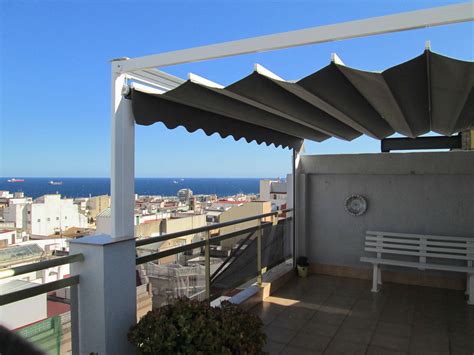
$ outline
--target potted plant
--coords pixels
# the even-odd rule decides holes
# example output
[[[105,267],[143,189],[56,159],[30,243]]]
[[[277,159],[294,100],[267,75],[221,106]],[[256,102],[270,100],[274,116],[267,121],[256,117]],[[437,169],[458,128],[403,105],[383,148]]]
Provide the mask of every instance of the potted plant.
[[[210,307],[207,302],[200,302],[183,298],[178,300],[174,304],[161,307],[148,313],[134,326],[130,330],[128,334],[128,340],[135,345],[139,355],[156,354],[257,354],[262,353],[266,337],[263,331],[263,324],[259,317],[244,311],[240,307],[229,302],[222,302],[221,307]]]
[[[308,274],[308,266],[309,268],[308,258],[303,256],[299,256],[297,260],[297,270],[299,277],[305,278]]]

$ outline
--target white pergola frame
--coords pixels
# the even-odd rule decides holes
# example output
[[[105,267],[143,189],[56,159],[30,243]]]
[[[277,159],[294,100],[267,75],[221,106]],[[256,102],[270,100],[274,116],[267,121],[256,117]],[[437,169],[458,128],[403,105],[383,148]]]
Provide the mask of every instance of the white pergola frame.
[[[474,2],[469,2],[390,15],[340,23],[222,43],[129,59],[128,58],[116,59],[111,62],[112,74],[111,102],[112,120],[111,212],[112,238],[134,238],[134,204],[135,146],[134,119],[131,110],[131,102],[123,97],[129,90],[128,81],[132,81],[134,86],[144,85],[152,92],[163,93],[180,85],[184,80],[155,69],[168,66],[260,52],[361,37],[465,22],[474,21]],[[299,155],[299,151],[293,151],[293,208],[295,195],[295,171]]]

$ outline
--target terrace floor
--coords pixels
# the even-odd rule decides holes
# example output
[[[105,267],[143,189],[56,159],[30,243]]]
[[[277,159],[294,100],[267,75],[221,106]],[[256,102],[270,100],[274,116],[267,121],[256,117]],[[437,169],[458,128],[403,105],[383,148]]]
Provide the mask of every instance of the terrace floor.
[[[465,301],[463,292],[443,289],[385,283],[378,294],[370,293],[371,281],[318,275],[311,275],[305,279],[293,279],[262,303],[253,308],[252,312],[260,316],[264,323],[267,336],[266,350],[271,354],[389,354],[474,354],[474,306],[468,306]]]

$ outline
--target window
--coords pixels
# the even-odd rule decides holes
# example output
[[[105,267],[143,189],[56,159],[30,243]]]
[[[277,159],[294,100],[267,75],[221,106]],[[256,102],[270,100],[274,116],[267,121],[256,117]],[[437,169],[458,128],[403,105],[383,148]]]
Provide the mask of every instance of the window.
[[[57,222],[59,219],[59,217],[56,217]]]
[[[49,218],[47,218],[47,220],[49,223],[51,219]]]
[[[65,216],[64,219],[67,220],[67,216]]]
[[[274,199],[277,199],[277,195],[275,193],[273,196]]]
[[[40,221],[41,223],[41,219],[37,219],[38,224]]]

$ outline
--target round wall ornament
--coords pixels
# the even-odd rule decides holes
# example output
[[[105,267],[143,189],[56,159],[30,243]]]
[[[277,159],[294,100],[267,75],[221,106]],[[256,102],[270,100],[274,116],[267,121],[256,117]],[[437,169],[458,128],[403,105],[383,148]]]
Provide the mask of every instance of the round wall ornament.
[[[359,216],[365,213],[367,209],[367,201],[364,196],[358,195],[352,195],[348,197],[347,197],[345,201],[345,208],[348,213],[354,216]]]

